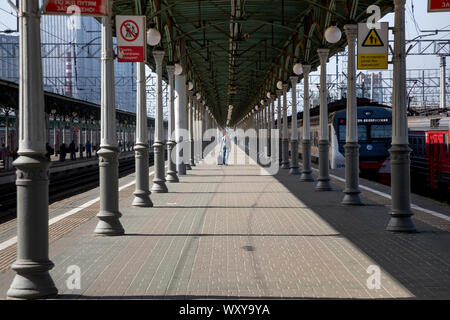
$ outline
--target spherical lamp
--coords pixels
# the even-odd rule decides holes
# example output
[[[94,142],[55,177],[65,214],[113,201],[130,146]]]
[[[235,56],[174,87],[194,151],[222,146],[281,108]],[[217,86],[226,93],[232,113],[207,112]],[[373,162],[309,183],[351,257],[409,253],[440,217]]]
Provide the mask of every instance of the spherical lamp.
[[[182,64],[176,63],[175,62],[174,68],[175,66],[174,70],[174,74],[177,75],[181,75],[183,71],[183,69],[181,65]]]
[[[188,83],[188,90],[191,91],[193,90],[193,84],[190,80]]]
[[[147,44],[151,46],[155,46],[158,45],[161,39],[161,33],[153,26],[149,27],[151,28],[147,31]]]
[[[280,79],[280,81],[278,81],[276,85],[279,90],[283,89],[282,88],[283,83]]]
[[[337,26],[333,25],[329,27],[328,27],[325,32],[325,38],[327,41],[328,42],[333,44],[338,42],[341,39],[342,33],[341,31]]]
[[[302,64],[300,63],[296,63],[293,67],[293,71],[296,75],[300,75],[302,72]]]

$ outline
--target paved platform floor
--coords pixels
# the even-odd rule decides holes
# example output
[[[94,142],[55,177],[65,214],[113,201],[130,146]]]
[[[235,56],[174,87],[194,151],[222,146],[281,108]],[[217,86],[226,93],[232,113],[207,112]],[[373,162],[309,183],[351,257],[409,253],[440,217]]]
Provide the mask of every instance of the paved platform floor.
[[[50,226],[50,256],[55,265],[51,273],[60,293],[59,298],[111,299],[260,298],[351,298],[450,299],[450,223],[437,217],[415,210],[414,221],[420,233],[400,234],[384,231],[389,219],[389,199],[362,189],[362,196],[365,206],[349,207],[341,206],[343,183],[333,178],[334,192],[314,192],[315,183],[300,183],[297,176],[289,175],[288,170],[281,170],[277,175],[261,175],[261,168],[251,161],[247,164],[223,166],[203,163],[188,171],[188,175],[180,177],[180,183],[168,184],[169,194],[152,194],[153,208],[132,208],[134,185],[123,188],[120,193],[121,221],[126,231],[123,237],[99,237],[93,235],[99,206],[97,202]],[[81,273],[81,289],[68,289],[66,282],[70,275],[65,272],[70,265],[79,266]],[[5,268],[0,274],[0,298],[4,298],[14,274],[11,269]],[[379,289],[370,285],[376,284],[368,271],[378,269],[380,273]],[[15,245],[0,251],[0,265],[7,249],[14,256]],[[243,152],[235,148],[237,158],[243,158]]]

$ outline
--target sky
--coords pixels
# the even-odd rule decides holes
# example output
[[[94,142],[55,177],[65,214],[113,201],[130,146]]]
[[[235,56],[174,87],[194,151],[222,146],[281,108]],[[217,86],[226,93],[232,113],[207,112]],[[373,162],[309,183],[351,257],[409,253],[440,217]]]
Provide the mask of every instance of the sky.
[[[448,30],[431,37],[426,37],[423,39],[450,39],[450,12],[440,13],[427,13],[427,0],[407,0],[406,5],[406,39],[413,39],[422,34],[430,34],[425,32],[421,32],[421,30]],[[408,56],[407,61],[407,69],[438,69],[440,62],[438,56],[427,56],[425,60],[422,56]],[[7,29],[16,29],[16,20],[12,14],[15,14],[8,4],[6,0],[0,0],[0,31]],[[394,14],[390,13],[380,20],[389,22],[391,27],[394,25]],[[334,72],[335,68],[335,59],[331,58],[328,68],[329,72]],[[393,39],[393,35],[390,32],[390,39]],[[392,65],[388,67],[391,69]],[[450,65],[450,60],[448,64]]]

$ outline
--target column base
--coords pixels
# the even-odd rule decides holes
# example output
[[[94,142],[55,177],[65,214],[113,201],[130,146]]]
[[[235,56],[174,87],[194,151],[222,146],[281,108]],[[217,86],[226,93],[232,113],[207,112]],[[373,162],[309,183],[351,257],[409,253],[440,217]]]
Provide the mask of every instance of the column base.
[[[124,229],[119,219],[122,215],[118,210],[118,161],[117,157],[118,151],[117,147],[106,146],[102,146],[98,153],[99,157],[100,177],[100,193],[101,197],[100,202],[100,211],[97,215],[99,221],[94,232],[96,235],[115,236],[124,234]]]
[[[12,264],[11,268],[17,273],[7,293],[7,299],[21,300],[26,299],[36,299],[50,297],[57,295],[58,291],[48,271],[52,269],[54,265],[50,260],[44,261],[18,260]]]
[[[398,232],[414,233],[417,232],[416,227],[410,216],[406,216],[402,217],[397,216],[395,217],[391,217],[391,218],[386,229],[387,231]]]
[[[331,191],[332,189],[328,172],[329,164],[328,158],[329,154],[329,144],[328,140],[319,140],[319,175],[318,182],[315,188],[316,191]]]
[[[138,190],[136,190],[133,194],[135,197],[132,203],[132,206],[143,207],[153,207],[153,204],[150,198],[150,191]]]
[[[290,169],[289,173],[292,175],[299,175],[300,173],[298,161],[298,141],[296,140],[292,140],[290,141],[291,149],[291,156]]]
[[[307,172],[306,171],[302,171],[300,178],[300,181],[303,182],[313,182],[315,181],[313,176],[312,175],[311,171]]]
[[[100,220],[98,223],[94,232],[96,235],[109,236],[116,236],[124,234],[124,229],[119,219],[122,216],[120,212],[102,211],[96,215]]]
[[[346,193],[341,203],[341,204],[346,205],[363,205],[359,195],[359,192],[352,193],[344,191]]]
[[[153,180],[153,184],[151,190],[151,192],[158,193],[167,193],[168,191],[168,189],[165,183],[165,180]]]
[[[169,172],[168,170],[166,177],[166,181],[171,183],[175,183],[179,182],[178,175],[177,177],[177,172],[173,171]]]
[[[389,150],[390,154],[391,168],[391,193],[392,201],[391,218],[386,229],[387,231],[398,232],[416,232],[416,228],[411,218],[413,214],[411,210],[410,191],[410,161],[409,154],[412,151],[407,144],[394,144]]]
[[[192,168],[190,164],[188,163],[185,164],[186,170],[192,170]]]
[[[289,161],[289,141],[286,139],[282,139],[282,157],[281,168],[284,169],[288,169],[290,168]]]

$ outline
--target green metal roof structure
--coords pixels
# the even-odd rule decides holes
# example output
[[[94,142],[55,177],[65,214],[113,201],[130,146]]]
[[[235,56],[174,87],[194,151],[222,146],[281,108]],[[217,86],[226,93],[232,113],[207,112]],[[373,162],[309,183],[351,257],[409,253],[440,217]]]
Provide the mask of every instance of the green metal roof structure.
[[[345,24],[367,21],[366,8],[372,4],[380,7],[382,16],[393,11],[393,0],[387,0],[242,0],[114,0],[113,15],[135,15],[146,14],[148,27],[153,22],[163,36],[158,49],[165,49],[165,63],[181,63],[187,74],[187,80],[194,83],[194,92],[201,92],[209,108],[220,125],[225,125],[229,104],[233,105],[233,112],[230,125],[235,124],[244,116],[264,97],[268,91],[275,92],[277,80],[287,81],[292,74],[292,65],[298,62],[312,65],[314,71],[320,62],[316,52],[319,47],[329,47],[331,56],[346,47],[345,32],[339,42],[332,45],[327,43],[324,37],[324,33],[327,27],[335,23],[342,31]],[[147,49],[147,60],[150,66],[154,65],[151,46]]]

